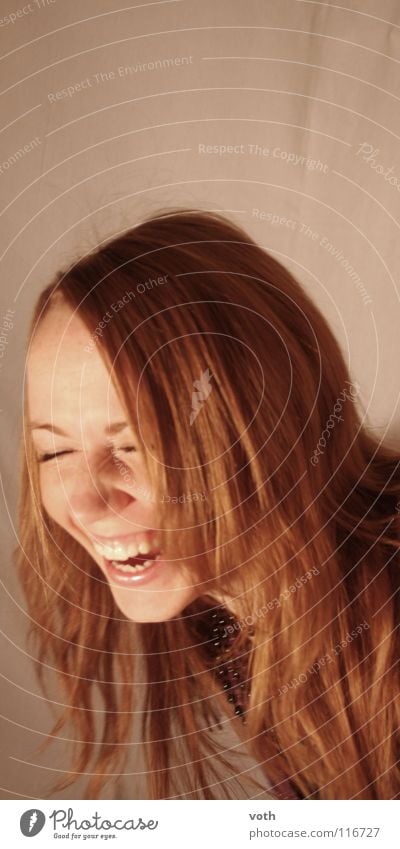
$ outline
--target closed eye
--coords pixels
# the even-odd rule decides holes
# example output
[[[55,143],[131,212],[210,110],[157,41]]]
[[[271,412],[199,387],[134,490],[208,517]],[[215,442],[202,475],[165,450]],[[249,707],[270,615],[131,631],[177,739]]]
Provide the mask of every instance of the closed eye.
[[[53,453],[44,453],[38,456],[38,462],[43,463],[50,461],[58,457],[73,453],[71,449]],[[129,453],[134,452],[137,450],[135,446],[121,446],[123,447],[113,449],[115,453],[122,452]]]
[[[67,450],[63,451],[54,453],[45,453],[37,457],[39,463],[44,463],[61,456],[73,453],[71,450]]]

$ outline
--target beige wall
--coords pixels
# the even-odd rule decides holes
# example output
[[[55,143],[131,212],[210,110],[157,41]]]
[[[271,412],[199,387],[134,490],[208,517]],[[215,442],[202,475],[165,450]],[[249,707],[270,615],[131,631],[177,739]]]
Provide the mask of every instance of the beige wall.
[[[25,639],[27,618],[9,559],[14,542],[17,439],[21,408],[24,333],[34,300],[53,272],[69,259],[161,207],[186,205],[226,211],[295,272],[327,315],[341,343],[352,375],[359,383],[368,421],[384,439],[399,442],[399,265],[400,133],[399,82],[400,9],[396,0],[352,2],[340,5],[298,0],[213,0],[126,4],[100,0],[78,3],[54,0],[38,8],[34,0],[26,5],[0,0],[1,88],[0,179],[1,195],[1,320],[9,309],[14,311],[14,328],[8,332],[0,373],[4,510],[3,527],[1,672],[2,678],[0,795],[4,798],[42,796],[53,769],[63,769],[66,744],[58,742],[53,755],[39,756],[33,751],[49,728],[50,714],[35,681]],[[140,781],[129,786],[128,796],[145,792]],[[220,145],[218,154],[206,151],[208,145]],[[79,797],[79,785],[65,796]]]

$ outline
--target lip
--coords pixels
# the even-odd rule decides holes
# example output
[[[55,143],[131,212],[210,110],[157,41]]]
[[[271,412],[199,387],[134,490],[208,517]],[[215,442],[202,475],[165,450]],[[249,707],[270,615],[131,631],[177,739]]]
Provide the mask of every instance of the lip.
[[[146,570],[137,574],[131,573],[123,573],[111,564],[112,562],[104,558],[103,559],[106,573],[112,583],[117,584],[126,588],[130,586],[137,586],[147,584],[156,579],[161,572],[168,566],[168,563],[160,558],[159,554],[155,559],[153,565],[146,568]]]
[[[145,530],[141,529],[136,532],[127,534],[115,534],[106,536],[102,536],[88,533],[88,535],[92,541],[100,543],[109,544],[114,542],[117,543],[121,542],[122,543],[129,541],[134,542],[137,537],[140,536],[156,535],[157,531],[147,529]]]

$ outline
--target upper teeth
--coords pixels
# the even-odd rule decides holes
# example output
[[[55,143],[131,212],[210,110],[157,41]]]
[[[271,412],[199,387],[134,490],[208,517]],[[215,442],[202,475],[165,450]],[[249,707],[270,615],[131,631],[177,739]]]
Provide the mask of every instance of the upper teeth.
[[[131,557],[135,557],[139,554],[147,554],[152,550],[150,542],[146,540],[143,540],[138,543],[134,542],[127,544],[123,544],[119,542],[105,544],[101,544],[97,542],[93,542],[95,550],[102,556],[109,560],[126,560]],[[152,544],[154,549],[159,548],[159,540],[155,537]]]

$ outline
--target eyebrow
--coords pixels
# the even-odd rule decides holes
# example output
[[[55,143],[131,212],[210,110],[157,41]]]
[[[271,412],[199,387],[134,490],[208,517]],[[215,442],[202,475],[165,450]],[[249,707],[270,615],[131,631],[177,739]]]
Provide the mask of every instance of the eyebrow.
[[[30,429],[33,430],[39,429],[48,430],[54,433],[65,437],[69,437],[69,434],[64,431],[60,428],[50,423],[41,423],[36,421],[30,422]],[[111,435],[115,435],[121,431],[130,427],[130,424],[125,421],[123,422],[118,422],[114,423],[106,428],[106,433]]]

